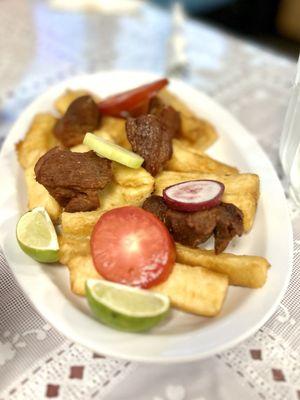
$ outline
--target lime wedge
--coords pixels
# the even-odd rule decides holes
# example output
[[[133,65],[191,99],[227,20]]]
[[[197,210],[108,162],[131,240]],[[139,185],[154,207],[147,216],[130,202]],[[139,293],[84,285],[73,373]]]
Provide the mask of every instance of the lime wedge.
[[[135,288],[104,280],[98,280],[90,279],[86,281],[86,295],[91,309],[94,315],[99,321],[116,329],[134,332],[145,331],[150,329],[156,325],[167,316],[170,306],[170,301],[168,297],[164,295],[137,288]]]
[[[140,167],[143,164],[144,160],[141,156],[118,145],[114,143],[90,133],[86,133],[83,144],[87,145],[90,149],[94,151],[99,155],[113,161],[115,161],[128,167],[136,169]]]
[[[46,210],[42,207],[37,207],[22,215],[18,222],[16,229],[16,234],[18,242],[21,248],[27,255],[40,262],[50,263],[58,261],[58,255],[59,247],[56,232],[52,222]]]

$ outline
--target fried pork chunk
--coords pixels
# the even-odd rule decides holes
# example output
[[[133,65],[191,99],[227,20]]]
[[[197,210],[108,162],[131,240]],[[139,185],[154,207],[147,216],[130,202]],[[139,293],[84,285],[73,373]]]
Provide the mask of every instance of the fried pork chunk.
[[[111,161],[98,157],[95,153],[91,151],[84,153],[77,153],[55,147],[42,156],[36,164],[34,169],[37,181],[45,187],[48,191],[67,212],[89,211],[97,209],[99,205],[98,190],[103,189],[107,183],[111,181],[112,175]]]
[[[133,151],[137,153],[144,158],[144,168],[154,177],[163,167],[166,162],[172,158],[172,139],[180,133],[181,125],[180,114],[170,106],[166,106],[157,98],[153,98],[150,103],[148,111],[148,114],[142,115],[136,118],[128,118],[126,122],[126,132],[128,140],[132,147]]]
[[[180,134],[181,130],[181,122],[180,113],[175,110],[172,106],[168,106],[163,103],[157,96],[151,99],[149,106],[149,114],[155,115],[160,118],[163,124],[164,124],[169,136],[172,138],[176,137]]]
[[[149,114],[147,115],[143,115],[137,118],[128,118],[126,124],[126,130],[128,139],[132,147],[133,151],[137,153],[144,158],[144,168],[154,177],[162,168],[165,162],[171,158],[172,154],[172,142],[166,130],[159,117]]]
[[[237,207],[232,204],[222,203],[218,206],[212,208],[208,210],[193,212],[182,212],[173,210],[168,207],[161,196],[153,195],[144,201],[143,208],[157,216],[167,227],[175,241],[188,246],[195,247],[201,243],[204,243],[213,234],[215,238],[215,253],[218,254],[225,250],[231,239],[237,235],[241,236],[243,232],[243,214]]]
[[[58,121],[54,129],[54,134],[65,147],[71,147],[82,143],[84,137],[87,132],[91,132],[99,127],[101,116],[98,108],[91,96],[85,95],[74,100],[69,106],[63,117]]]

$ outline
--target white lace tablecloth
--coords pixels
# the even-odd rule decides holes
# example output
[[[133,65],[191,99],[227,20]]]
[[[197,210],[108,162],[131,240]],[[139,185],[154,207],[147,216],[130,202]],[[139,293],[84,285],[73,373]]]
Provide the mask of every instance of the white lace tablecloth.
[[[300,400],[300,309],[299,304],[300,272],[300,220],[296,210],[292,210],[295,242],[293,276],[287,292],[277,312],[254,336],[232,349],[209,359],[189,364],[165,366],[144,365],[105,358],[67,340],[45,321],[33,307],[20,289],[0,253],[0,399],[85,399],[130,400],[134,399],[157,400],[204,400],[261,399]],[[0,139],[4,138],[14,120],[27,104],[50,85],[74,74],[114,68],[151,70],[163,74],[167,63],[166,48],[170,30],[170,17],[165,13],[148,5],[143,6],[138,14],[118,16],[92,13],[66,13],[48,8],[46,1],[1,0],[0,5]],[[281,174],[278,158],[278,142],[290,87],[294,76],[295,66],[293,62],[226,35],[200,23],[188,21],[186,31],[190,67],[187,81],[196,87],[205,91],[229,109],[256,137],[271,158],[276,169]]]

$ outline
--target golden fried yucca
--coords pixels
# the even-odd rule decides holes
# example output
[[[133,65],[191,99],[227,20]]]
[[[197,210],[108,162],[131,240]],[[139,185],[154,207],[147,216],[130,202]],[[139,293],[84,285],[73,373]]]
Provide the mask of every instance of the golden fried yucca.
[[[103,213],[107,211],[96,209],[98,210],[83,212],[78,212],[72,213],[62,212],[61,217],[61,231],[62,229],[61,235],[68,235],[81,238],[90,235],[95,224]]]
[[[90,255],[90,235],[91,230],[84,236],[75,235],[63,232],[58,235],[59,245],[59,261],[63,264],[67,265],[73,258],[79,257],[85,257]]]
[[[87,279],[103,279],[98,273],[95,268],[93,264],[92,258],[89,254],[88,256],[78,256],[71,259],[70,260],[67,265],[69,270],[70,276],[70,283],[72,292],[76,294],[81,296],[85,296],[85,283]]]
[[[229,279],[229,284],[232,285],[254,288],[260,288],[266,283],[268,269],[270,265],[266,259],[262,257],[254,256],[238,255],[227,253],[222,253],[217,255],[212,251],[196,248],[191,248],[178,243],[176,243],[176,261],[191,266],[201,266],[214,271],[227,275]]]
[[[113,163],[113,181],[106,186],[99,194],[100,203],[100,207],[98,210],[90,212],[62,213],[61,222],[63,232],[70,234],[82,236],[89,234],[92,228],[95,224],[104,210],[108,210],[117,207],[128,205],[133,205],[137,206],[141,205],[146,198],[151,194],[154,188],[154,179],[144,168],[134,169],[129,168],[117,163]]]
[[[42,114],[37,114],[34,118],[29,129],[26,134],[23,140],[17,143],[16,147],[18,159],[23,169],[25,169],[31,166],[34,166],[40,157],[44,154],[50,149],[58,144],[58,142],[52,132],[57,120],[50,114],[44,113]]]
[[[128,149],[131,149],[131,146],[128,140],[125,127],[125,123],[126,123],[125,119],[120,118],[108,117],[102,117],[100,128],[94,132],[95,135],[106,138],[110,140],[119,145]]]
[[[54,105],[57,111],[62,115],[66,112],[70,104],[76,99],[82,96],[87,95],[90,93],[86,90],[71,90],[67,89],[64,93],[59,96],[54,103]]]
[[[45,187],[37,182],[35,178],[34,166],[30,166],[24,171],[27,190],[28,202],[28,208],[31,209],[40,206],[44,207],[55,224],[57,222],[60,216],[61,212],[61,208],[57,201],[51,196]]]
[[[192,267],[176,263],[173,268],[173,270],[167,280],[163,283],[152,288],[152,290],[169,296],[172,306],[184,311],[204,316],[216,316],[220,311],[222,306],[227,292],[228,284],[228,277],[201,267]],[[71,290],[76,294],[83,296],[85,295],[85,283],[87,279],[102,279],[94,267],[91,254],[84,254],[84,248],[87,244],[87,240],[81,247],[82,253],[79,249],[76,254],[66,260],[66,257],[60,260],[66,262],[70,273],[70,280]],[[78,239],[74,244],[69,238],[69,244],[65,241],[60,243],[61,248],[65,248],[64,252],[66,253],[66,247],[69,245],[72,250],[79,244]]]
[[[180,112],[181,116],[181,126],[182,130],[181,132],[182,138],[186,143],[190,145],[192,144],[195,150],[204,151],[216,141],[218,135],[213,125],[206,120],[198,117],[186,104],[175,95],[166,89],[160,91],[158,96],[165,104],[170,105],[175,109]]]
[[[155,178],[155,194],[161,195],[164,188],[177,183],[190,180],[213,179],[221,182],[226,186],[222,200],[227,203],[231,203],[238,207],[243,212],[244,220],[244,228],[247,233],[251,229],[254,221],[259,193],[259,177],[254,174],[244,174],[224,175],[195,172],[185,172],[163,171]]]
[[[177,263],[175,263],[172,272],[166,281],[150,289],[152,290],[167,295],[170,299],[172,306],[184,311],[207,317],[216,316],[221,310],[228,288],[228,279],[226,275],[220,274],[201,267],[201,266],[191,268],[190,266]]]
[[[207,155],[203,153],[202,154],[191,151],[191,146],[186,145],[183,140],[173,139],[173,153],[172,157],[166,164],[164,168],[166,170],[182,172],[187,172],[196,171],[204,173],[229,174],[234,174],[238,173],[237,168],[229,166],[225,164],[215,160]]]
[[[35,180],[34,167],[39,158],[50,149],[59,143],[52,133],[56,120],[52,115],[44,113],[46,114],[37,114],[34,118],[29,129],[26,134],[23,140],[16,145],[17,156],[20,163],[24,170],[28,199],[28,209],[43,205],[55,223],[58,219],[61,212],[61,208],[54,198],[50,195],[46,189]]]

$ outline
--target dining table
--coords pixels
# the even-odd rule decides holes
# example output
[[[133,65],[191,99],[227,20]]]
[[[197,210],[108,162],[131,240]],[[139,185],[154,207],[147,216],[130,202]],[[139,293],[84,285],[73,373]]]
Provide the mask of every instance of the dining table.
[[[288,288],[276,312],[256,333],[232,348],[208,358],[188,363],[172,364],[149,364],[111,358],[94,352],[67,339],[44,319],[22,290],[0,250],[0,399],[44,399],[83,400],[87,399],[126,400],[230,400],[234,399],[283,400],[300,400],[300,211],[289,197],[287,181],[283,174],[278,155],[279,140],[296,69],[294,60],[200,20],[186,17],[181,33],[185,40],[186,67],[181,79],[216,100],[234,115],[254,136],[271,160],[286,192],[294,239],[293,273]],[[150,71],[162,76],[168,74],[172,20],[170,12],[148,2],[142,2],[136,7],[129,10],[106,12],[92,8],[64,9],[49,1],[0,0],[0,148],[14,122],[27,105],[52,85],[73,76],[105,70],[137,70]],[[270,192],[270,202],[275,200]]]

